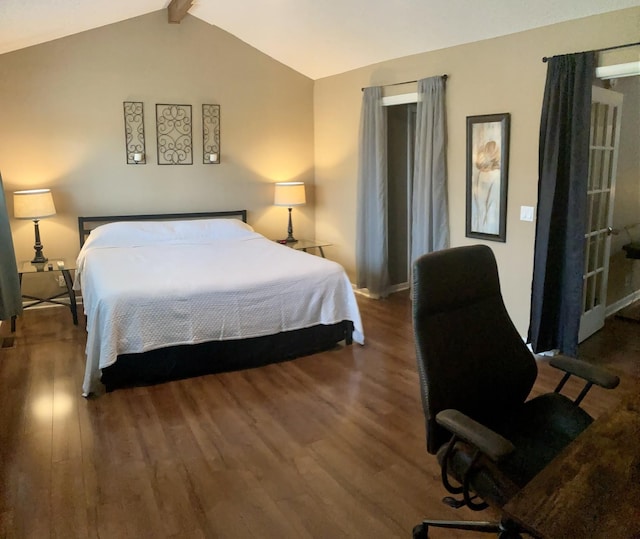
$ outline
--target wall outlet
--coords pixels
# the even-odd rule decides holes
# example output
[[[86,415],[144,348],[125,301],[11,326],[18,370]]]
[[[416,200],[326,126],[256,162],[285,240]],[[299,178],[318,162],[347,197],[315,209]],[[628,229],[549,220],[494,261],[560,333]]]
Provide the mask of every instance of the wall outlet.
[[[66,283],[63,275],[58,275],[57,278],[58,282],[58,286],[61,288],[66,288]]]

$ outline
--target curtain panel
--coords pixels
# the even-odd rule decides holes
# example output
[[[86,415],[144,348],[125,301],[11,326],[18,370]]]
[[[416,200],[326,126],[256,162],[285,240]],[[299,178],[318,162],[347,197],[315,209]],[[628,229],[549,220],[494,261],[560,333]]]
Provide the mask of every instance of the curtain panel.
[[[388,221],[387,210],[387,120],[386,111],[382,104],[382,87],[372,87],[363,89],[359,142],[359,161],[357,189],[357,236],[356,243],[357,287],[366,288],[373,297],[385,297],[388,293],[389,282],[387,262]]]
[[[573,356],[577,354],[579,324],[582,311],[582,298],[589,157],[590,114],[593,78],[595,73],[595,53],[589,52],[554,57],[549,60],[540,126],[538,199],[530,323],[528,339],[535,353],[557,349],[562,353]]]
[[[443,77],[437,76],[424,79],[418,81],[418,98],[416,120],[415,151],[412,188],[411,233],[411,262],[426,253],[449,247],[449,226],[447,193],[446,138],[445,81]]]
[[[13,243],[6,204],[5,196],[1,174],[0,177],[0,320],[6,320],[22,313],[22,299]]]

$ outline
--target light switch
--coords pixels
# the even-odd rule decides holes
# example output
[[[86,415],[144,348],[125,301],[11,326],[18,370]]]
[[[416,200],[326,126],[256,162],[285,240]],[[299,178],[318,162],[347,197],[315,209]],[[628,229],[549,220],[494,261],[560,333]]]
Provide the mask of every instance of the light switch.
[[[520,220],[523,221],[528,221],[532,222],[534,219],[534,207],[528,206],[521,206],[520,211]]]

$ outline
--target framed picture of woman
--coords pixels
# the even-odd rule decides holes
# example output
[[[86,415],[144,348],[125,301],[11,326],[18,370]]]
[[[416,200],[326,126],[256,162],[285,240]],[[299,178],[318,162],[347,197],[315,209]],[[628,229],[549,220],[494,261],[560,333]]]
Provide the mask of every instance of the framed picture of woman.
[[[470,237],[502,242],[506,242],[506,222],[510,113],[489,115],[471,116],[467,117],[467,152],[466,227],[466,236]]]

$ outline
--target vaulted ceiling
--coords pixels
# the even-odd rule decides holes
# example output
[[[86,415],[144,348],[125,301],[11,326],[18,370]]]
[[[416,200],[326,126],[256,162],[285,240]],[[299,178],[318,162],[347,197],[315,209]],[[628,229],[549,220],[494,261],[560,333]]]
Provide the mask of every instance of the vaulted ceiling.
[[[191,15],[225,30],[284,64],[313,79],[321,78],[382,61],[504,35],[559,22],[640,5],[639,0],[266,0],[195,0],[189,11]],[[37,44],[166,8],[170,0],[0,0],[0,54]]]

